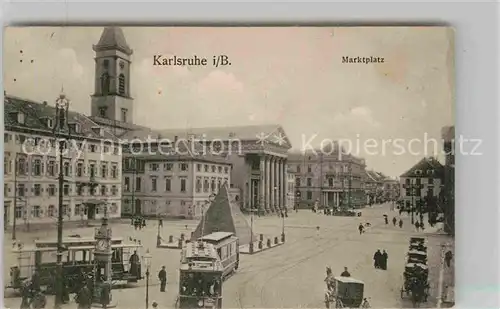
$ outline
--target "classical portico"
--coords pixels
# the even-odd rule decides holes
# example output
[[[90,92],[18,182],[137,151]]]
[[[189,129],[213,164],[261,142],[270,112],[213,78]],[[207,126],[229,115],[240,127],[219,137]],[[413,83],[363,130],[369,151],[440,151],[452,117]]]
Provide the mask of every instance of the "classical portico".
[[[286,156],[282,154],[270,154],[264,153],[259,155],[259,169],[260,177],[257,179],[252,176],[252,186],[249,187],[251,191],[248,195],[249,199],[246,201],[248,206],[254,208],[258,208],[266,212],[274,212],[286,206],[286,178],[287,180]]]

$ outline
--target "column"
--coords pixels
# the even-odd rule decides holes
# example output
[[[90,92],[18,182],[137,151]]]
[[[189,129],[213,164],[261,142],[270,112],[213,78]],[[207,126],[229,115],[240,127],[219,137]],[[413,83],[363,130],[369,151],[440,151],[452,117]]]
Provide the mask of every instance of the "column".
[[[286,208],[286,179],[285,174],[284,159],[280,159],[280,166],[279,164],[280,176],[280,203],[283,208]]]
[[[271,186],[271,206],[270,204],[271,211],[274,211],[276,206],[276,190],[274,189],[276,186],[276,159],[273,157],[270,158],[271,166],[271,182],[270,180]]]
[[[271,187],[270,174],[270,158],[267,156],[265,156],[265,171],[266,169],[265,175],[266,173],[265,182],[265,198],[266,196],[265,207],[266,211],[269,211],[270,207],[271,191],[272,185]]]
[[[258,205],[259,211],[264,210],[265,208],[265,160],[264,156],[260,156],[260,178],[259,185],[260,187],[258,197]]]

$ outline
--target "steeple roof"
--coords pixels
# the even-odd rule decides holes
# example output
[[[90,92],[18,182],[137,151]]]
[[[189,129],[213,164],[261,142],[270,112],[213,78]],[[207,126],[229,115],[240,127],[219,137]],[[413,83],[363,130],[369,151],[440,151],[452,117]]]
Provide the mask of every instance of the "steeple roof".
[[[94,51],[100,51],[113,49],[117,49],[123,52],[128,55],[131,55],[133,51],[132,50],[127,43],[123,31],[120,27],[105,27],[102,33],[99,41],[97,45],[94,45]]]

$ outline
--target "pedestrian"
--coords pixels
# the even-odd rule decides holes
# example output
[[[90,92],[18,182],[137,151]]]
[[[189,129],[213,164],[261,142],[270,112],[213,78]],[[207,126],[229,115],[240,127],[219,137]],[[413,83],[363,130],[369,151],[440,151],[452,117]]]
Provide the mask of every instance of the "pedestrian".
[[[387,267],[388,255],[386,251],[387,250],[383,250],[381,257],[381,265],[380,265],[382,270],[387,270]]]
[[[163,222],[162,218],[159,218],[158,225],[159,223],[159,227],[163,227]]]
[[[449,250],[445,253],[445,262],[448,268],[449,267],[451,266],[451,261],[453,257],[453,253]]]
[[[134,221],[134,217],[132,215],[131,220],[131,226],[134,226],[135,225]]]
[[[401,218],[399,221],[399,227],[402,228],[403,226],[403,222]]]
[[[394,216],[392,222],[393,222],[393,226],[396,226],[397,220]]]
[[[83,285],[81,289],[78,292],[75,298],[75,302],[76,301],[78,305],[78,309],[89,309],[91,308],[92,300],[92,294],[90,290],[87,285]]]
[[[162,266],[162,269],[159,271],[158,276],[158,277],[160,281],[160,292],[165,292],[166,285],[167,281],[167,274],[165,268],[165,266]]]
[[[144,218],[142,218],[142,227],[145,228],[146,226],[146,219]]]
[[[319,237],[320,233],[320,228],[318,225],[316,228],[317,232],[317,236]]]
[[[360,223],[358,227],[358,228],[360,235],[364,232],[364,227],[362,223]]]
[[[346,267],[344,267],[344,271],[341,273],[341,277],[349,277],[351,276],[349,272],[348,273],[348,268]]]
[[[378,269],[381,267],[380,262],[381,262],[382,254],[380,251],[380,249],[378,249],[375,253],[373,258],[374,262],[374,266],[377,270]]]
[[[384,220],[386,225],[388,225],[388,219],[387,215],[384,215]]]
[[[419,225],[420,228],[423,232],[425,229],[425,227],[423,222],[420,222]]]
[[[418,233],[420,226],[420,225],[418,221],[417,220],[414,224],[417,231]]]

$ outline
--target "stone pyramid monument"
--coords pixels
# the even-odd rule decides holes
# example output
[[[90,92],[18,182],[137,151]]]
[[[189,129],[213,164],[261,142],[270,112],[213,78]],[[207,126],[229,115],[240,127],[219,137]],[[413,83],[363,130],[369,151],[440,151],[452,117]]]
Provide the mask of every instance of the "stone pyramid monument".
[[[244,245],[249,244],[251,240],[251,226],[239,208],[237,204],[232,202],[227,185],[225,185],[220,188],[219,192],[207,210],[193,233],[193,239],[195,239],[216,232],[230,232],[235,234],[239,239],[239,244]],[[253,240],[255,241],[258,239],[254,233]]]

